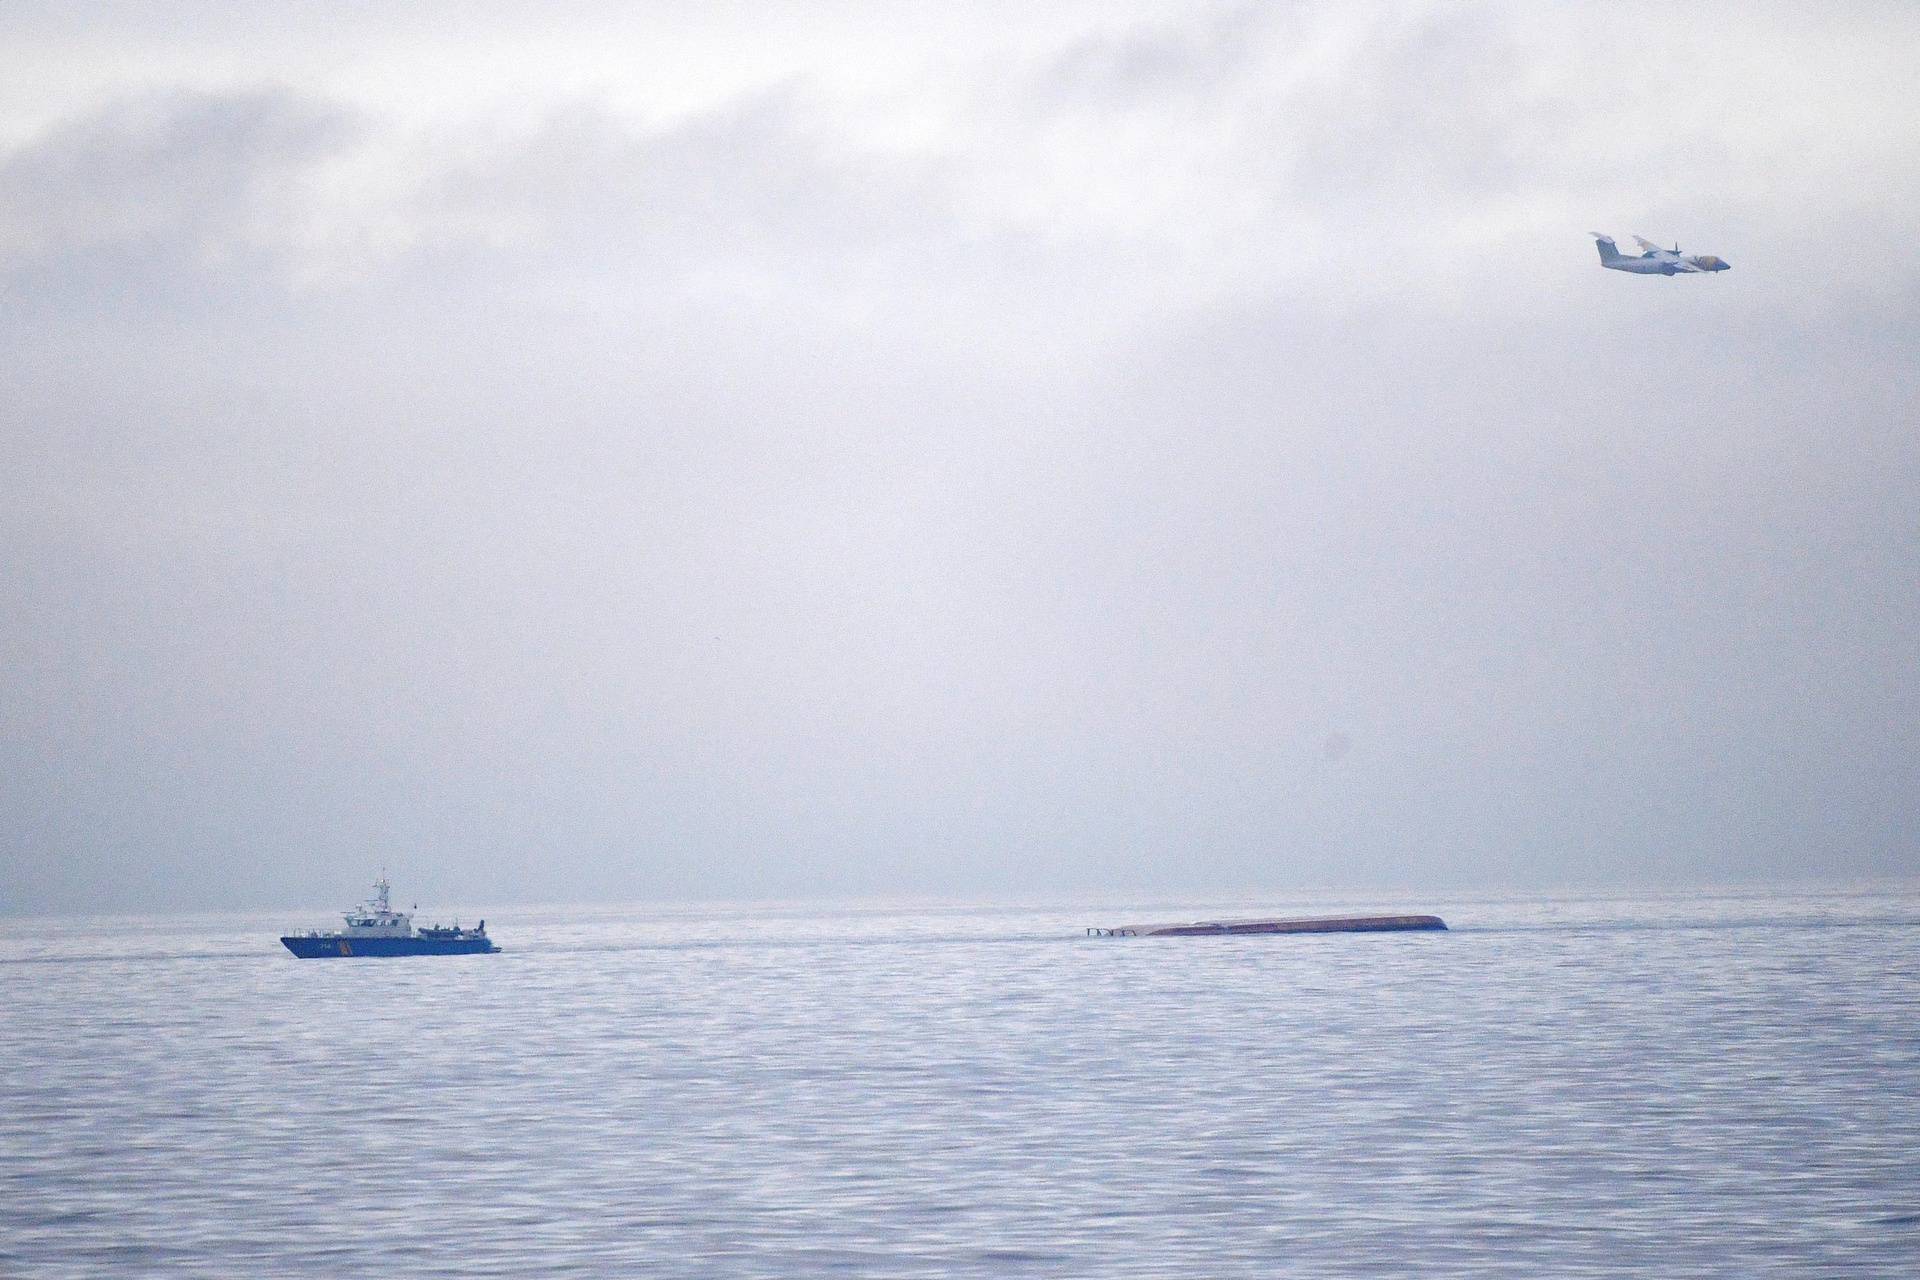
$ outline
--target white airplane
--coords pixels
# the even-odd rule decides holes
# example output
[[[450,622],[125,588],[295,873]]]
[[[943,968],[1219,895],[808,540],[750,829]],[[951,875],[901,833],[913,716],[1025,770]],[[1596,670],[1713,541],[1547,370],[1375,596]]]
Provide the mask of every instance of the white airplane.
[[[1595,238],[1603,267],[1632,273],[1671,275],[1694,273],[1711,273],[1730,269],[1730,264],[1714,255],[1682,255],[1677,243],[1673,250],[1667,250],[1637,235],[1633,237],[1644,251],[1634,258],[1620,253],[1613,238],[1603,233],[1589,233]]]

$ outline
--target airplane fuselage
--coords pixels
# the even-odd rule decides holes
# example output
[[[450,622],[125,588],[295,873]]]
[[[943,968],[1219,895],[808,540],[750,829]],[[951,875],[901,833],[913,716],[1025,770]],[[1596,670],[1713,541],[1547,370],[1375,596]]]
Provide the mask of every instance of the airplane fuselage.
[[[1671,275],[1728,270],[1730,265],[1712,255],[1702,255],[1688,258],[1695,271],[1691,272],[1668,258],[1660,258],[1650,253],[1636,257],[1621,257],[1613,261],[1602,262],[1606,268],[1640,274],[1652,274]]]
[[[1622,257],[1616,260],[1603,263],[1605,268],[1639,274],[1656,274],[1667,275],[1684,274],[1684,269],[1669,261],[1657,259],[1650,254],[1637,257]]]

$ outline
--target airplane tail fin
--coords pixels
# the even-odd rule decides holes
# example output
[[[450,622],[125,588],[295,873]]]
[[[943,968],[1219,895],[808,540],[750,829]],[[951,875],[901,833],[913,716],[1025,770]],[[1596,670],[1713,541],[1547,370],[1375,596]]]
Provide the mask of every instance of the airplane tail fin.
[[[1612,237],[1603,233],[1589,232],[1595,238],[1600,259],[1604,265],[1620,260],[1622,256],[1618,251],[1616,243]]]

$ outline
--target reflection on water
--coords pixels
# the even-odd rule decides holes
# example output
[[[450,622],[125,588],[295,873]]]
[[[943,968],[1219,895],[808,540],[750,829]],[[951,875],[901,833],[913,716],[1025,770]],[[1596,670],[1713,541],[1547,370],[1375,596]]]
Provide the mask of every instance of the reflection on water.
[[[228,917],[0,923],[0,1275],[408,1276],[1205,1275],[1905,1275],[1920,1267],[1920,898],[1753,896],[1626,901],[1132,903],[1071,910],[843,908],[489,910],[502,956],[298,963],[273,940],[293,920]],[[1100,941],[1080,936],[1085,924],[1342,908],[1438,909],[1456,928],[1448,934]]]

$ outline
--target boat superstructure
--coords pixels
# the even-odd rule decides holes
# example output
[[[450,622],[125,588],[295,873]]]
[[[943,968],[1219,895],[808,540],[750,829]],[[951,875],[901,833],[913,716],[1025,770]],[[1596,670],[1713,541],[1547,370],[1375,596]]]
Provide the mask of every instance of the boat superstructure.
[[[457,923],[414,928],[412,913],[393,909],[390,902],[390,885],[384,873],[374,884],[374,896],[358,906],[343,913],[344,929],[328,932],[314,930],[282,936],[281,941],[298,958],[367,957],[492,953],[500,950],[486,935],[485,920],[470,929]]]

